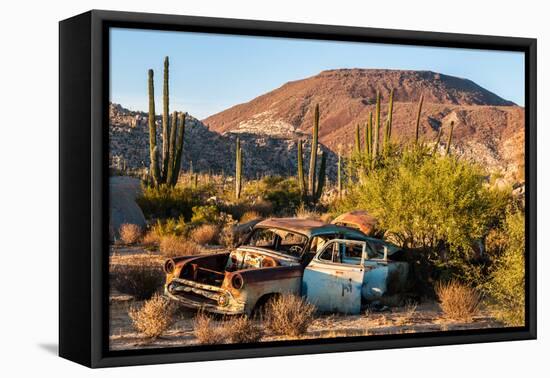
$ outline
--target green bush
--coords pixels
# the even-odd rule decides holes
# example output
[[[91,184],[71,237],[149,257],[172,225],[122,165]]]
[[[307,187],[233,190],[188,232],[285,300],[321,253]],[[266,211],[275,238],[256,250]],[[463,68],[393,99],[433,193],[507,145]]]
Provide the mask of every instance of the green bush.
[[[220,212],[217,206],[211,205],[204,206],[194,206],[192,209],[192,215],[191,222],[197,225],[208,223],[218,223],[220,220]]]
[[[215,191],[211,185],[198,186],[197,188],[191,187],[172,187],[164,185],[157,188],[144,186],[142,196],[137,198],[137,202],[144,214],[146,218],[167,218],[171,217],[176,218],[182,216],[187,220],[190,220],[193,214],[193,207],[205,202],[205,200],[215,194]]]
[[[259,180],[247,183],[244,190],[244,195],[247,197],[260,198],[270,202],[272,206],[272,211],[276,213],[283,213],[292,214],[300,204],[302,199],[299,187],[295,178],[286,178],[279,176],[265,176]],[[260,211],[265,216],[266,214],[262,211]]]
[[[451,253],[448,257],[464,259],[459,254],[469,250],[474,241],[486,235],[489,229],[499,222],[504,216],[509,194],[489,189],[485,184],[485,173],[477,165],[452,157],[428,154],[425,149],[418,148],[404,151],[386,159],[374,169],[363,175],[357,183],[350,184],[345,198],[338,202],[337,210],[341,212],[360,208],[368,211],[379,219],[379,227],[404,247],[417,248],[434,251],[443,241]]]
[[[523,326],[525,323],[525,220],[523,212],[516,212],[507,214],[504,230],[506,237],[504,241],[504,251],[496,260],[489,279],[485,286],[486,292],[492,301],[491,308],[496,317],[508,325],[517,326]]]

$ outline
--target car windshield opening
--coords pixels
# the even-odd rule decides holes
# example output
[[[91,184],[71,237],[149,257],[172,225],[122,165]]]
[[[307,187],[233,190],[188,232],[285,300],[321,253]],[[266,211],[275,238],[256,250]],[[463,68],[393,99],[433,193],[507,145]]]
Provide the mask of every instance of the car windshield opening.
[[[307,242],[307,238],[303,235],[284,230],[272,228],[259,228],[254,230],[247,242],[246,241],[245,246],[257,247],[270,250],[279,253],[295,257],[300,257]]]

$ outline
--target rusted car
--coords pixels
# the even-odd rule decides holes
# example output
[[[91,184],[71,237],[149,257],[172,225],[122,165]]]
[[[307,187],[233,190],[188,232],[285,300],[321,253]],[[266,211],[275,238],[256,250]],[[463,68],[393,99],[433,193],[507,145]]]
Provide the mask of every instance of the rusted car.
[[[207,255],[182,257],[166,260],[164,268],[166,274],[165,295],[187,307],[223,314],[251,314],[262,307],[270,299],[285,292],[304,296],[322,311],[358,313],[363,304],[392,292],[397,292],[405,287],[408,271],[407,262],[393,261],[390,257],[399,249],[383,241],[372,238],[355,229],[316,221],[292,218],[274,218],[258,222],[240,246],[232,251]]]

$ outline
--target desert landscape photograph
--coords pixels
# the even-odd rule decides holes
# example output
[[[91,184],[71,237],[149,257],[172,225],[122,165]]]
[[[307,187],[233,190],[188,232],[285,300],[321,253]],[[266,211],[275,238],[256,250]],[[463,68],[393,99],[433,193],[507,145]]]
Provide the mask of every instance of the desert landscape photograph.
[[[207,345],[266,343],[270,342],[521,327],[525,326],[525,61],[522,53],[500,51],[192,33],[112,28],[110,34],[109,170],[109,254],[109,347],[111,351]]]

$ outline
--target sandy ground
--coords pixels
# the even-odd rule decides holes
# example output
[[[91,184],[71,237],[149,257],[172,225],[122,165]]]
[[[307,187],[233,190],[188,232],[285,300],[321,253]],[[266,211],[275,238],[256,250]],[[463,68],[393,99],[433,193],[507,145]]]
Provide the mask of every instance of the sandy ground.
[[[489,316],[487,312],[482,310],[471,322],[465,323],[446,319],[436,302],[432,301],[425,301],[419,304],[400,307],[392,307],[380,312],[368,310],[359,315],[320,315],[315,319],[302,339],[341,337],[345,336],[360,336],[427,332],[501,327],[502,325]],[[174,323],[164,335],[154,340],[145,338],[135,331],[128,315],[128,310],[133,306],[140,306],[143,302],[134,300],[131,296],[121,294],[112,289],[110,296],[110,346],[112,350],[168,347],[197,345],[198,342],[193,333],[193,324],[194,312],[183,308],[178,312]],[[131,263],[140,259],[149,259],[160,264],[165,260],[154,252],[145,253],[143,249],[134,247],[128,248],[115,247],[111,252],[111,264]],[[260,341],[288,340],[288,337],[265,334]],[[255,320],[260,326],[261,320]]]

